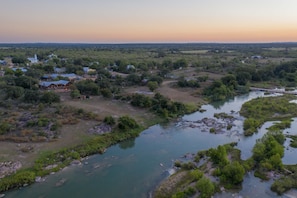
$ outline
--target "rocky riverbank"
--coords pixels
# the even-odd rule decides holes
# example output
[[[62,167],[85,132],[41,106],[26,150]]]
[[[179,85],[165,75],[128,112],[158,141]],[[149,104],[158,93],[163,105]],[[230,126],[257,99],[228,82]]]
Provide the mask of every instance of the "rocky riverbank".
[[[225,133],[228,131],[235,132],[237,131],[233,127],[237,125],[236,123],[240,120],[237,114],[228,115],[226,114],[216,114],[215,113],[214,118],[208,118],[206,117],[200,120],[193,121],[183,120],[180,121],[178,127],[187,128],[187,127],[192,128],[198,128],[203,132],[209,132],[218,134],[221,133]]]
[[[6,176],[7,176],[14,173],[22,167],[22,166],[21,162],[17,161],[15,162],[9,161],[5,161],[7,162],[0,162],[0,179],[5,177]]]

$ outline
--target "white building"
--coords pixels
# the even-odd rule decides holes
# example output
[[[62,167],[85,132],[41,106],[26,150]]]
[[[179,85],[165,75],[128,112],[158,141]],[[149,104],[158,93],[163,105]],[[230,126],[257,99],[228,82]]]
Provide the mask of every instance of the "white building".
[[[37,63],[38,63],[38,59],[36,54],[35,53],[34,57],[31,57],[27,58],[32,64]]]

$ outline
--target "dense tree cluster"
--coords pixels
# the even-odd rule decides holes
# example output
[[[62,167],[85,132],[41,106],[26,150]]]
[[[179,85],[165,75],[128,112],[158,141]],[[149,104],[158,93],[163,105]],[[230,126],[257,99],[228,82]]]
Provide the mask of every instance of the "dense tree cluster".
[[[131,99],[131,103],[132,105],[144,108],[148,108],[159,115],[165,118],[174,117],[184,114],[188,111],[185,105],[179,102],[175,102],[170,100],[170,99],[165,97],[159,93],[156,93],[153,98],[139,94],[133,94]]]
[[[281,133],[283,132],[273,132],[275,133],[271,133],[265,134],[263,138],[257,142],[253,149],[253,158],[257,163],[258,164],[260,169],[271,170],[280,170],[284,167],[283,166],[281,158],[283,157],[284,153],[284,148],[282,144],[283,144],[285,139],[283,134]]]
[[[211,160],[217,167],[214,174],[220,177],[221,182],[227,186],[227,187],[231,187],[235,185],[239,185],[243,180],[245,174],[245,170],[243,166],[237,161],[229,161],[227,153],[227,149],[231,150],[229,145],[221,146],[221,145],[216,148],[216,149],[212,148],[208,150],[207,154],[210,158]]]

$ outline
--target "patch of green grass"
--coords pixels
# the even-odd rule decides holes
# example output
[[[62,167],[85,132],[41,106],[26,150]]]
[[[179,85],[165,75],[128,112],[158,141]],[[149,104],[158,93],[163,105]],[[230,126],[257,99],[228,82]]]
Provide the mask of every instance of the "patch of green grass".
[[[242,116],[246,117],[244,124],[245,135],[251,135],[266,121],[285,120],[272,128],[270,130],[286,128],[290,125],[290,121],[287,120],[297,116],[296,107],[297,109],[297,104],[289,102],[297,97],[290,95],[285,95],[277,97],[272,97],[266,98],[268,97],[257,98],[247,102],[243,104],[240,113]]]

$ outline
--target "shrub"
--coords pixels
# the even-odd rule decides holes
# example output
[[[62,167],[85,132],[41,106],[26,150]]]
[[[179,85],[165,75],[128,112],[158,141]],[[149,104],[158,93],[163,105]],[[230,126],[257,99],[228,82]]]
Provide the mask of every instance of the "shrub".
[[[215,185],[207,178],[206,177],[202,177],[201,179],[197,181],[196,186],[196,187],[199,191],[200,192],[200,196],[198,197],[205,198],[210,198],[215,192]]]
[[[197,181],[203,177],[203,172],[199,171],[201,170],[196,169],[191,171],[190,170],[190,175],[192,179],[193,177],[193,181]]]
[[[226,165],[222,170],[221,178],[222,182],[226,182],[231,184],[236,185],[242,182],[244,177],[245,171],[243,167],[239,162],[235,161],[230,164]]]
[[[44,92],[41,97],[40,100],[43,103],[47,103],[51,104],[52,103],[56,103],[60,102],[60,96],[57,94],[53,92],[49,91],[48,92]]]
[[[118,128],[124,131],[126,131],[130,129],[134,129],[139,127],[139,126],[136,121],[128,116],[123,116],[119,118],[118,123]]]
[[[115,123],[115,119],[111,116],[106,116],[104,119],[104,123],[105,123],[109,125],[114,125]]]

